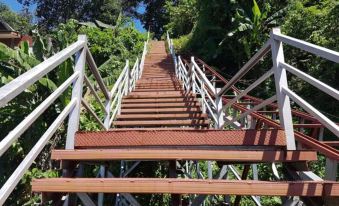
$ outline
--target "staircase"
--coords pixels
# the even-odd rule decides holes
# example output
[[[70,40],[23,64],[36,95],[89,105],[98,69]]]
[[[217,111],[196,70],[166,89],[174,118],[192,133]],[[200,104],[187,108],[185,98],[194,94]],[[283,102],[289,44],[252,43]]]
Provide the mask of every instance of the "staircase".
[[[74,165],[90,162],[98,165],[115,160],[134,161],[200,161],[216,161],[220,165],[242,164],[247,168],[250,164],[261,163],[286,163],[298,165],[307,165],[308,162],[317,160],[316,150],[286,150],[285,134],[283,130],[261,130],[233,131],[209,129],[210,121],[206,113],[203,113],[197,95],[191,92],[185,92],[183,83],[177,78],[172,60],[165,50],[165,42],[151,42],[151,48],[146,58],[144,70],[141,77],[136,83],[135,89],[122,99],[121,110],[113,124],[115,128],[107,132],[77,132],[74,150],[53,150],[52,159],[61,161],[63,165]],[[87,177],[77,178],[52,178],[35,180],[31,183],[33,191],[47,193],[148,193],[191,194],[210,195],[214,194],[227,195],[240,195],[297,196],[334,196],[339,195],[339,185],[333,187],[333,183],[317,181],[267,181],[249,180],[244,176],[239,180],[223,180],[222,176],[218,179],[196,179],[176,178],[178,174],[171,176],[171,172],[177,173],[178,167],[174,165],[174,169],[169,168],[169,178],[162,179],[152,178],[107,178],[91,178]],[[181,198],[172,194],[172,205],[182,205]],[[177,164],[189,164],[187,162]]]
[[[66,145],[65,149],[54,149],[50,158],[60,163],[60,171],[62,177],[35,179],[31,183],[33,192],[42,193],[42,203],[53,200],[53,205],[130,205],[139,206],[144,194],[171,194],[170,205],[201,205],[211,201],[208,205],[218,204],[239,206],[243,196],[248,196],[257,206],[261,205],[259,196],[280,196],[284,205],[292,205],[301,201],[308,205],[338,205],[339,184],[336,180],[336,163],[339,159],[338,150],[293,129],[292,115],[301,115],[312,119],[336,135],[339,131],[336,124],[322,116],[288,88],[284,78],[280,79],[284,74],[281,64],[294,74],[312,84],[320,84],[282,61],[278,43],[295,42],[296,47],[312,51],[322,57],[339,58],[337,53],[325,54],[328,50],[273,32],[270,39],[234,77],[217,88],[215,74],[207,76],[205,65],[198,65],[192,56],[190,62],[174,54],[173,41],[167,35],[168,55],[164,41],[145,42],[143,55],[135,63],[130,71],[128,61],[111,91],[107,89],[87,48],[87,40],[81,35],[78,41],[44,63],[47,64],[32,69],[33,72],[20,76],[18,80],[0,88],[0,107],[4,105],[50,70],[51,65],[55,65],[77,53],[78,56],[74,74],[37,108],[11,133],[0,143],[0,152],[5,151],[20,135],[67,87],[73,83],[72,98],[69,103],[1,189],[0,196],[1,206],[15,186],[65,118],[69,115]],[[271,69],[245,90],[239,90],[233,85],[266,55],[271,49],[276,71]],[[275,95],[265,100],[257,99],[246,94],[272,75],[278,77],[277,90]],[[96,132],[78,131],[81,105],[88,111],[104,130]],[[146,165],[150,162],[156,162],[167,170],[167,175],[162,178],[148,177],[142,174],[132,174],[141,163]],[[323,154],[327,159],[326,171],[330,176],[324,180],[312,172],[307,165],[311,162],[318,161],[317,153]],[[83,81],[87,85],[105,114],[102,121],[82,96]],[[271,175],[270,179],[260,180],[258,176],[257,164],[266,164]],[[308,113],[291,110],[289,98],[303,106]],[[97,88],[92,85],[84,71],[86,62],[97,83]],[[320,89],[337,99],[339,92],[327,86]],[[268,118],[261,113],[278,112],[278,119]],[[86,169],[94,166],[99,170],[96,175],[85,173]],[[207,164],[207,177],[201,171],[204,164]],[[265,107],[273,107],[274,111],[259,111]],[[118,168],[121,174],[115,174],[111,168]],[[282,170],[277,169],[277,164],[281,165]],[[231,201],[229,195],[235,196]],[[99,98],[104,97],[105,103]]]
[[[207,117],[207,114],[203,114],[201,110],[201,106],[196,97],[193,93],[184,91],[182,83],[178,80],[176,76],[173,62],[170,56],[166,53],[165,44],[163,41],[153,41],[151,44],[151,48],[145,61],[144,70],[141,77],[137,82],[134,90],[122,99],[121,114],[117,115],[117,118],[113,125],[118,128],[136,128],[140,127],[147,128],[165,128],[172,127],[205,128],[209,127],[210,121]]]

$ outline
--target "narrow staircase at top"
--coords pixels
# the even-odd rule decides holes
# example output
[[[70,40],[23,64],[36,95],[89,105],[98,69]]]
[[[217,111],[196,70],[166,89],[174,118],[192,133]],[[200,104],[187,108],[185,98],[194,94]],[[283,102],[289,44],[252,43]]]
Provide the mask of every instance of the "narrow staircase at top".
[[[209,126],[210,122],[206,114],[202,114],[196,95],[191,93],[186,93],[183,89],[183,84],[177,78],[175,73],[173,61],[166,51],[164,42],[160,41],[153,41],[151,47],[150,51],[147,56],[145,62],[144,70],[141,77],[136,84],[136,89],[123,98],[121,109],[121,114],[117,116],[117,120],[112,124],[118,128],[138,128],[136,127],[153,128],[176,127],[178,128],[183,126],[191,128],[206,128]]]

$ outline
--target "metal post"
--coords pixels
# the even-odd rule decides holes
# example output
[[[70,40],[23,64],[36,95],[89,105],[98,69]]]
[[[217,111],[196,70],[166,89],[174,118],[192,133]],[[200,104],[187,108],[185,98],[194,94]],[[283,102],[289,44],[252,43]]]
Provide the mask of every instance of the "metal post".
[[[253,120],[253,119],[251,115],[247,115],[246,118],[246,123],[247,123],[246,127],[247,129],[251,129],[252,124]],[[247,105],[247,109],[250,110],[251,109],[251,105]]]
[[[72,95],[71,99],[76,99],[76,105],[72,111],[70,113],[68,122],[68,126],[66,142],[66,149],[74,149],[74,139],[76,131],[78,131],[79,126],[80,112],[83,87],[84,73],[86,61],[86,48],[82,48],[76,55],[74,71],[78,71],[79,73],[79,77],[73,84]],[[79,34],[78,39],[87,43],[87,37],[84,35],[80,35]]]
[[[321,127],[319,130],[318,139],[319,141],[323,141],[324,129],[324,127]]]
[[[258,180],[258,169],[257,164],[252,164],[253,179],[254,180]],[[256,198],[258,201],[259,203],[260,201],[260,196],[256,196]]]
[[[178,78],[178,66],[180,65],[179,60],[179,56],[174,58],[176,58],[175,72],[175,74]]]
[[[173,161],[169,161],[169,177],[172,178],[177,178],[176,165],[177,162],[175,160]],[[180,206],[181,204],[181,195],[179,194],[172,194],[171,197],[171,201],[170,205],[173,206]]]
[[[125,84],[125,94],[123,95],[127,95],[129,93],[130,83],[130,75],[129,62],[130,61],[126,60],[127,70],[125,75],[127,75],[127,78]]]
[[[189,75],[190,83],[188,84],[190,84],[189,88],[192,89],[192,93],[194,94],[196,90],[195,85],[194,81],[195,82],[194,68],[195,69],[193,62],[194,61],[194,57],[192,55],[191,60]]]
[[[134,84],[133,88],[134,90],[136,86],[136,82],[139,76],[139,74],[140,70],[139,72],[140,67],[139,63],[139,59],[137,58],[136,62],[137,60],[136,65],[137,63],[136,68],[136,70],[134,76]]]
[[[98,206],[103,206],[104,200],[104,193],[98,193]],[[100,171],[99,171],[101,179],[102,178],[106,177],[105,176],[105,166],[101,165],[100,167]]]
[[[325,179],[327,180],[336,181],[338,173],[338,161],[336,160],[331,159],[327,158],[326,157],[326,162],[325,175]]]
[[[224,125],[225,121],[224,123],[224,118],[225,114],[222,108],[223,107],[222,102],[222,95],[219,96],[218,94],[221,89],[220,88],[216,88],[215,96],[216,98],[215,102],[216,104],[216,115],[218,122],[215,123],[215,128],[218,129],[222,129]]]
[[[277,99],[279,110],[279,117],[281,126],[285,131],[287,147],[288,150],[296,150],[292,118],[290,105],[290,101],[289,96],[282,92],[282,87],[288,87],[287,81],[286,70],[282,67],[278,66],[280,62],[284,62],[283,46],[281,41],[275,40],[273,34],[280,34],[280,28],[274,28],[271,32],[271,46],[273,65],[276,90]]]
[[[202,111],[205,115],[206,111],[205,98],[205,85],[202,81],[201,86],[201,96],[202,102],[201,100],[202,104],[201,107],[202,105]]]

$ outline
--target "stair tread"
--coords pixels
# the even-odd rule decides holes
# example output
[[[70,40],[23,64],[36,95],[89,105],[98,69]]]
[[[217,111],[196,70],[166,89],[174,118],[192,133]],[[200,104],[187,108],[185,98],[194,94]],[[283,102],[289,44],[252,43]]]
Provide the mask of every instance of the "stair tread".
[[[55,160],[74,160],[83,161],[90,160],[94,161],[115,160],[210,160],[221,161],[244,162],[282,162],[313,161],[317,160],[317,156],[316,151],[298,150],[293,151],[273,150],[221,150],[215,149],[211,150],[203,149],[168,149],[164,148],[158,149],[153,149],[127,148],[123,149],[119,148],[120,149],[89,149],[67,150],[53,150],[52,153],[51,158]]]
[[[191,146],[189,145],[198,146],[263,146],[286,147],[286,140],[284,130],[214,130],[210,129],[204,130],[188,128],[173,129],[167,128],[148,129],[144,128],[132,129],[116,129],[111,131],[93,132],[77,132],[75,138],[75,147],[79,148],[82,147],[108,147],[131,146]]]
[[[208,117],[207,114],[197,113],[196,114],[192,113],[184,113],[182,114],[133,114],[131,115],[127,114],[117,115],[117,119],[155,119],[179,119],[184,118],[188,119],[193,118],[206,118]]]
[[[152,103],[140,104],[142,103],[136,104],[122,104],[121,108],[164,108],[181,107],[199,106],[200,106],[200,102],[185,102],[167,103],[162,103],[158,102],[160,103]]]
[[[178,103],[185,102],[192,102],[197,101],[197,99],[193,97],[189,98],[158,98],[138,99],[123,99],[122,102],[123,104],[130,103],[163,103],[180,102]]]
[[[32,190],[35,192],[76,192],[97,193],[101,192],[106,193],[159,193],[182,194],[210,194],[245,195],[282,196],[339,196],[339,183],[332,181],[269,181],[247,180],[222,180],[210,179],[206,180],[202,179],[190,179],[168,178],[48,178],[46,179],[34,179],[32,182]]]
[[[172,94],[164,93],[166,94],[156,93],[139,93],[137,94],[130,94],[126,96],[122,97],[125,99],[132,99],[141,98],[139,99],[148,98],[173,98],[190,97],[194,97],[197,95],[190,93],[176,93]]]
[[[122,114],[127,113],[165,113],[188,112],[201,112],[201,111],[200,107],[191,107],[189,108],[186,107],[182,108],[156,108],[136,109],[127,109],[125,108],[121,109],[121,112]]]
[[[148,120],[144,120],[142,121],[138,120],[130,121],[132,120],[114,121],[113,124],[115,126],[172,126],[170,125],[179,126],[193,126],[206,125],[210,124],[210,120],[200,119],[195,119],[191,120]]]

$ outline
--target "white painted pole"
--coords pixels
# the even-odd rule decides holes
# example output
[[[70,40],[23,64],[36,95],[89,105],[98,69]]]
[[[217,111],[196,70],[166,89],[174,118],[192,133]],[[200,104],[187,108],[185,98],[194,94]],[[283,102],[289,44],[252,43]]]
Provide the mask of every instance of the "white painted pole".
[[[218,122],[215,123],[215,128],[218,129],[222,129],[224,125],[225,122],[224,121],[225,114],[223,110],[222,99],[222,95],[219,96],[218,93],[219,93],[221,89],[220,88],[216,88],[215,94],[216,100],[215,98],[216,103],[215,101],[216,107],[216,115]]]
[[[86,62],[86,50],[84,46],[76,55],[75,65],[74,72],[78,71],[79,73],[79,78],[74,82],[72,92],[72,100],[76,98],[76,105],[71,112],[69,118],[68,122],[68,126],[66,142],[66,149],[74,149],[74,140],[75,134],[78,130],[79,126],[80,115],[81,103],[83,87],[84,75],[85,66]],[[87,37],[84,35],[79,35],[77,40],[83,41],[87,43]]]
[[[286,94],[282,92],[282,87],[288,87],[287,81],[286,70],[278,65],[279,63],[284,61],[283,47],[282,42],[274,39],[274,35],[280,34],[280,28],[274,28],[271,32],[271,38],[270,38],[274,73],[276,90],[277,99],[279,110],[279,117],[281,126],[285,131],[287,147],[288,150],[296,150],[296,147],[294,135],[293,125],[291,112],[290,101],[289,97]]]
[[[191,59],[190,72],[189,71],[190,84],[189,82],[190,86],[190,90],[191,89],[193,94],[197,93],[196,92],[195,83],[195,75],[194,73],[195,67],[193,63],[194,62],[194,58],[192,55]]]

